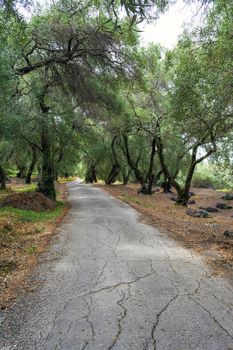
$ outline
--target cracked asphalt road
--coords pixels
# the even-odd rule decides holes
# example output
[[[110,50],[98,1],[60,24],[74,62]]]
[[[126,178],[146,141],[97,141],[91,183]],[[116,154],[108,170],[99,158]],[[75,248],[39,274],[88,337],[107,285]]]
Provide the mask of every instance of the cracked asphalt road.
[[[138,217],[135,210],[98,188],[73,182],[69,185],[70,201],[72,206],[68,217],[60,228],[57,236],[58,240],[43,257],[41,263],[35,272],[40,284],[36,290],[21,297],[11,309],[1,315],[1,332],[0,349],[41,350],[111,350],[228,350],[233,349],[233,293],[231,285],[221,277],[213,276],[201,259],[152,227],[138,222]]]

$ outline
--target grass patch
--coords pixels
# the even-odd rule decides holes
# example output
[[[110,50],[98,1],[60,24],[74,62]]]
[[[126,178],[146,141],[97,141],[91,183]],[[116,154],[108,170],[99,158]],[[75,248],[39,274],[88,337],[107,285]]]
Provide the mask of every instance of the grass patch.
[[[132,202],[141,206],[143,206],[147,208],[152,208],[153,206],[149,203],[144,201],[142,197],[142,199],[140,199],[136,196],[127,195],[123,194],[122,197],[123,200],[128,203],[132,203]]]
[[[18,193],[27,192],[32,192],[36,190],[37,188],[37,184],[33,183],[34,184],[25,184],[21,187],[15,188],[14,191]]]
[[[26,248],[25,251],[27,254],[33,254],[37,253],[37,247],[33,246],[30,246]]]
[[[64,206],[64,204],[62,201],[58,201],[54,210],[42,212],[37,212],[28,210],[24,210],[16,208],[14,208],[9,206],[0,208],[0,218],[6,216],[13,215],[18,218],[18,220],[22,222],[41,221],[53,220],[60,215]]]
[[[58,182],[62,184],[65,183],[77,180],[79,178],[75,176],[70,176],[66,178],[64,177],[60,177],[58,178]]]
[[[0,201],[3,200],[5,199],[3,198],[5,198],[9,195],[15,192],[10,188],[5,189],[7,190],[0,190]]]
[[[12,261],[2,260],[0,260],[0,273],[4,274],[8,274],[9,273],[16,268],[16,263]]]

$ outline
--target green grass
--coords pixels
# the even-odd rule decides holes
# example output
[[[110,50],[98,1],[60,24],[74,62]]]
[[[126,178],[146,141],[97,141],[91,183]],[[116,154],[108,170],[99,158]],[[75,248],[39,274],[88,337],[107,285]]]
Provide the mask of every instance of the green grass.
[[[8,261],[4,260],[5,261],[0,261],[0,274],[3,273],[3,274],[7,274],[9,273],[16,268],[16,263],[12,261]]]
[[[29,246],[31,247],[27,247],[25,250],[26,253],[28,254],[32,254],[37,253],[37,247],[33,246]]]
[[[32,192],[36,190],[37,186],[34,182],[33,184],[25,184],[21,187],[19,188],[15,188],[14,191],[18,193],[28,192]]]
[[[52,210],[44,212],[37,212],[28,210],[24,210],[11,207],[4,207],[0,208],[0,217],[11,214],[15,215],[18,219],[18,220],[22,222],[41,221],[53,220],[54,219],[60,215],[62,210],[64,206],[64,202],[58,201],[54,210]]]
[[[67,178],[63,177],[59,177],[58,182],[60,183],[64,183],[73,181],[77,180],[77,176],[70,176]]]

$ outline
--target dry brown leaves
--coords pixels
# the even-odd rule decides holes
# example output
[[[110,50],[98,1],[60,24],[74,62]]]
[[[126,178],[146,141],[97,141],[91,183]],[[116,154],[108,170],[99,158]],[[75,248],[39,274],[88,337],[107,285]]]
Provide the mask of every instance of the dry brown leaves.
[[[126,202],[136,209],[141,213],[141,220],[154,226],[180,242],[186,247],[194,250],[203,255],[208,263],[212,267],[212,271],[217,274],[222,273],[233,279],[233,239],[229,238],[224,235],[225,230],[233,231],[233,209],[221,210],[216,213],[211,213],[211,218],[206,219],[200,218],[196,218],[186,215],[187,208],[183,207],[177,206],[170,199],[171,196],[158,191],[152,196],[137,195],[138,184],[131,184],[127,186],[119,185],[106,186],[100,185],[114,196]],[[225,201],[221,199],[224,193],[209,189],[195,189],[191,189],[196,195],[191,198],[195,200],[196,204],[188,206],[196,210],[200,207],[215,206],[217,202],[225,202],[233,207],[233,201]]]
[[[28,222],[20,221],[16,214],[8,213],[4,213],[4,216],[0,216],[0,309],[8,307],[14,300],[18,292],[28,288],[26,280],[32,268],[37,264],[39,254],[45,251],[57,227],[69,209],[67,203],[59,216],[51,220],[39,221],[32,221]],[[57,184],[57,190],[59,190],[59,199],[65,201],[67,194],[65,184]]]

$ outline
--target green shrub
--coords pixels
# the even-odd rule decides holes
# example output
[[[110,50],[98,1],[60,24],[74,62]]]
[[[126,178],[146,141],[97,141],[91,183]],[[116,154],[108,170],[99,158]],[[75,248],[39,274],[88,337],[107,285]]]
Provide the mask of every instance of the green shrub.
[[[233,179],[232,175],[229,170],[224,169],[219,165],[208,163],[203,163],[198,166],[196,171],[193,177],[192,184],[193,187],[202,188],[207,188],[222,189],[224,188],[229,190],[233,188]]]
[[[215,188],[215,184],[214,177],[211,175],[209,175],[201,173],[196,173],[193,178],[192,182],[192,186],[198,188]]]

